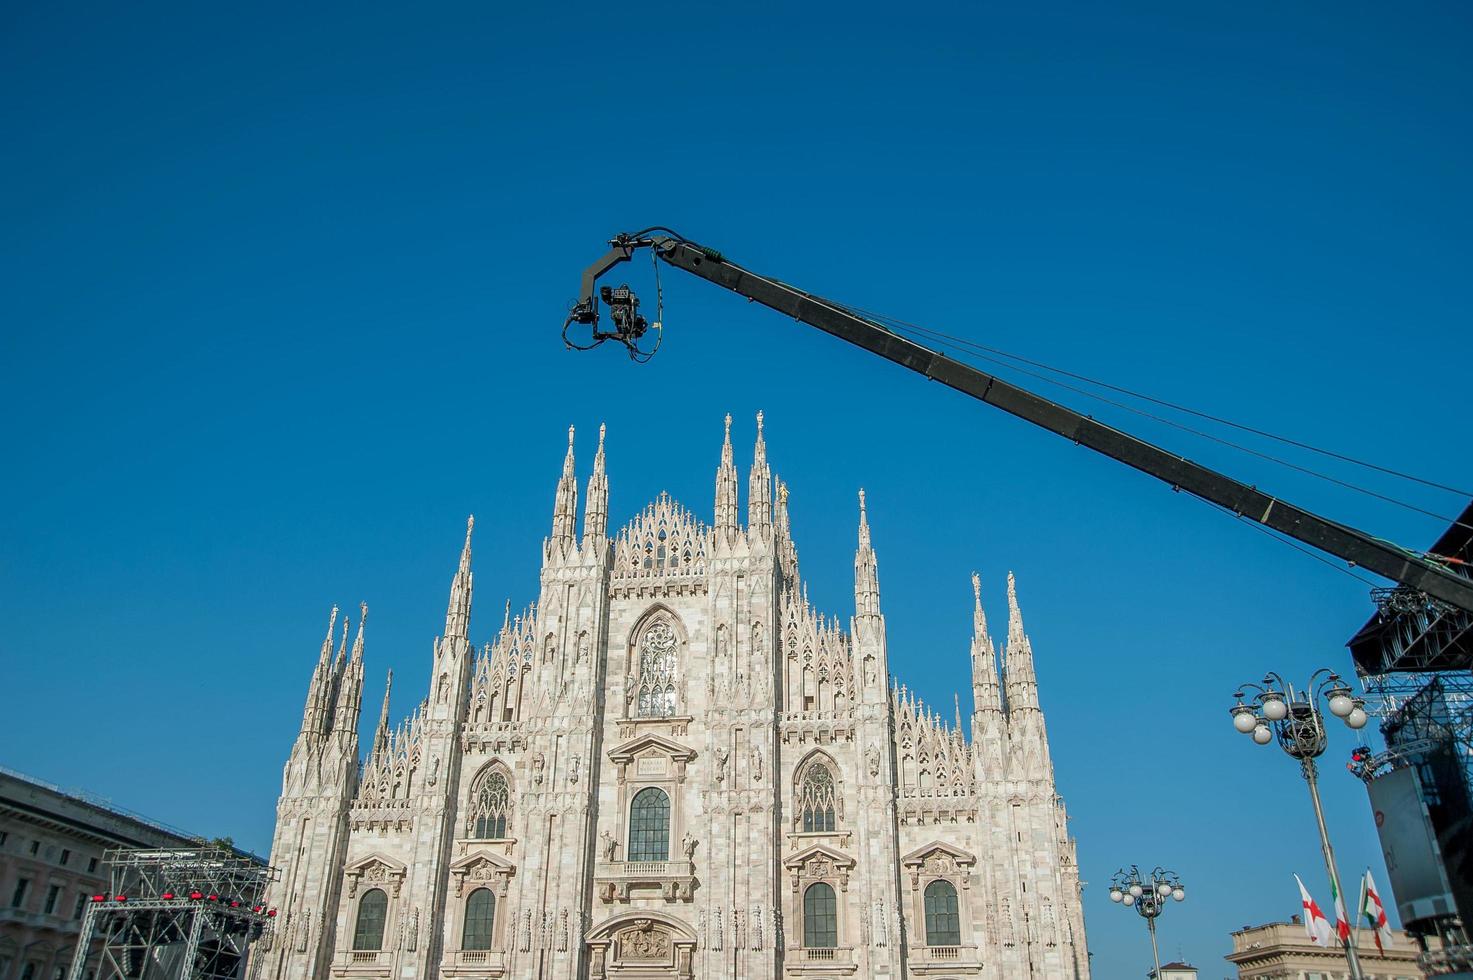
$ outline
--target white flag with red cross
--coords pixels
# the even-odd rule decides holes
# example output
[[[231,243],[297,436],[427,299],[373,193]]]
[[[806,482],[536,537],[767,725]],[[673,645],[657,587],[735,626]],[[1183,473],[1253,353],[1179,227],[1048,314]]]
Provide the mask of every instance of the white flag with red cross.
[[[1306,933],[1313,944],[1329,948],[1334,945],[1335,930],[1308,892],[1299,876],[1295,874],[1294,876],[1299,888],[1303,910],[1303,919]]]
[[[1378,951],[1384,953],[1386,947],[1392,944],[1392,931],[1382,902],[1374,884],[1370,871],[1368,868],[1365,875],[1365,898],[1362,913],[1375,929],[1374,936]]]

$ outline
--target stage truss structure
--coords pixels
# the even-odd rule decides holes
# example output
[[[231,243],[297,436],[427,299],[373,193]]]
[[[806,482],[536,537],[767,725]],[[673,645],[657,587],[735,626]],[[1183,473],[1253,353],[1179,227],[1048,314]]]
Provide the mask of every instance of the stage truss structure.
[[[267,886],[279,876],[276,870],[227,847],[205,847],[190,849],[111,849],[103,858],[111,866],[110,893],[91,896],[67,980],[84,980],[90,962],[95,963],[94,980],[241,980],[249,945],[269,931],[277,913],[264,905]]]

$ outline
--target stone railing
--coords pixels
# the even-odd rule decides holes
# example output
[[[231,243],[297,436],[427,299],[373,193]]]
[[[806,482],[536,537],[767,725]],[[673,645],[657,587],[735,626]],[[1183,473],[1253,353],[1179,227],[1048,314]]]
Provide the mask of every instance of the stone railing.
[[[665,899],[671,901],[677,899],[692,900],[695,881],[693,862],[685,860],[672,861],[598,862],[594,868],[595,885],[604,902],[628,901],[631,888],[658,888]]]
[[[822,976],[853,973],[856,968],[853,948],[845,947],[833,948],[798,948],[790,950],[786,957],[786,967],[789,972]]]
[[[913,972],[924,974],[960,969],[968,969],[980,966],[978,946],[972,945],[936,945],[911,947],[909,958]]]

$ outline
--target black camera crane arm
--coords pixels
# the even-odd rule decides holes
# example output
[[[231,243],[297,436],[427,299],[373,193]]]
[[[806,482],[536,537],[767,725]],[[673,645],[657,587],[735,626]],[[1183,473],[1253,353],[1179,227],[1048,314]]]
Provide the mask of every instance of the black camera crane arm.
[[[737,266],[718,252],[673,235],[648,238],[643,232],[614,238],[610,252],[583,272],[583,290],[570,321],[595,324],[594,344],[601,343],[594,286],[598,278],[640,248],[650,247],[659,260],[823,331],[1059,435],[1239,515],[1467,612],[1473,614],[1473,582],[1397,545],[1296,506],[907,339],[839,304]],[[638,337],[617,329],[601,339],[617,339],[632,349]]]

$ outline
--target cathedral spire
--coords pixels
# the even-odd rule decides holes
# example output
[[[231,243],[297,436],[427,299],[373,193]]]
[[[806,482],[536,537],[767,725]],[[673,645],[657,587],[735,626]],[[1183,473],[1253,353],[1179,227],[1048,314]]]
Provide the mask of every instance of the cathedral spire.
[[[763,426],[764,414],[760,411],[756,415],[757,431],[753,464],[749,479],[748,510],[749,533],[763,537],[770,536],[772,525],[772,486],[771,475],[767,460]]]
[[[316,667],[313,672],[305,705],[301,733],[321,735],[327,720],[326,716],[329,709],[332,683],[332,664],[333,642],[339,609],[334,603],[331,610],[329,622]]]
[[[379,717],[369,758],[376,758],[386,749],[389,732],[389,715],[393,676],[393,672],[391,668],[387,673],[386,685]]]
[[[606,425],[601,423],[599,429],[599,440],[594,462],[593,474],[589,477],[584,519],[584,536],[585,548],[598,546],[607,537],[608,487],[604,448]],[[571,443],[569,457],[571,461]]]
[[[556,493],[552,530],[552,546],[555,553],[564,553],[575,544],[577,499],[574,458],[574,426],[568,426],[568,447]]]
[[[728,413],[725,417],[725,434],[716,479],[714,528],[719,541],[728,542],[738,531],[738,500],[737,475],[733,460],[733,450],[731,442],[731,430],[732,416]]]
[[[364,648],[364,628],[368,611],[367,602],[360,602],[360,620],[352,651],[352,661],[362,663]]]
[[[351,660],[344,663],[340,673],[334,706],[333,731],[346,733],[352,736],[355,746],[361,705],[363,674],[364,626],[367,614],[367,603],[360,603],[360,622],[353,646]],[[348,621],[344,618],[344,644],[346,644]],[[340,650],[338,662],[343,663],[343,654]]]
[[[988,629],[986,617],[980,597],[980,576],[974,571],[971,578],[974,594],[973,636],[971,648],[973,693],[975,710],[1000,712],[1002,707],[995,648]]]
[[[1018,603],[1014,575],[1009,571],[1008,582],[1009,620],[1005,664],[1005,674],[1007,705],[1010,714],[1020,709],[1039,709],[1037,685],[1030,641],[1024,631],[1022,616]]]
[[[865,492],[862,488],[859,492],[859,516],[858,547],[855,558],[855,599],[856,617],[862,620],[868,617],[878,617],[880,613],[880,602],[876,556],[872,546],[870,530],[867,519]]]
[[[457,571],[453,579],[447,613],[445,629],[443,636],[447,640],[453,637],[467,639],[471,608],[473,580],[471,569],[471,543],[475,517],[471,515],[468,519],[465,539]]]

